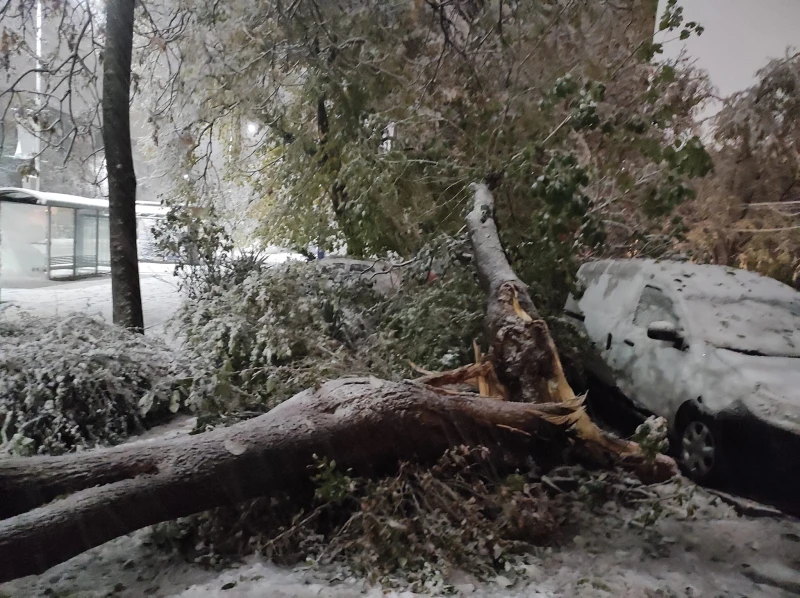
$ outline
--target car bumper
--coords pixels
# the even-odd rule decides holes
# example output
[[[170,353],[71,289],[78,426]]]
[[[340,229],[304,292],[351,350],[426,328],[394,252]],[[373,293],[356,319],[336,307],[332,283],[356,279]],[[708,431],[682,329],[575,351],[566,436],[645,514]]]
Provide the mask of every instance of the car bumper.
[[[729,463],[732,480],[742,491],[757,493],[766,492],[796,501],[800,507],[800,434],[783,429],[755,415],[739,403],[717,415],[724,455]]]

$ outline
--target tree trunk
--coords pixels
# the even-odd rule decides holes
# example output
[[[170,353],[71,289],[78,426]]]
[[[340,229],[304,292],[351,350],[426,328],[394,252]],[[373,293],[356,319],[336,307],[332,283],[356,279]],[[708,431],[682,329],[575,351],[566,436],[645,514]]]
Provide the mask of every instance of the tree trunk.
[[[41,572],[95,546],[145,526],[223,505],[232,505],[254,497],[298,492],[309,486],[308,467],[314,463],[314,455],[324,455],[358,475],[375,475],[393,470],[399,460],[434,462],[447,448],[459,445],[484,445],[506,456],[535,454],[542,464],[559,460],[570,435],[565,426],[546,420],[567,415],[568,410],[558,405],[537,406],[488,400],[476,396],[442,395],[419,384],[386,382],[372,379],[342,379],[324,384],[319,390],[303,392],[263,416],[226,428],[195,436],[56,457],[34,457],[0,461],[0,483],[5,515],[28,511],[0,522],[0,582]],[[71,495],[43,506],[47,501],[64,492]]]
[[[412,382],[398,383],[369,379],[345,379],[326,383],[317,390],[307,390],[258,418],[200,435],[55,457],[0,459],[0,582],[41,572],[97,545],[145,526],[224,505],[233,505],[254,497],[300,493],[310,489],[309,469],[318,454],[359,475],[377,475],[395,470],[398,461],[433,462],[448,448],[460,445],[489,447],[495,457],[517,464],[531,456],[544,468],[569,456],[603,466],[620,465],[646,479],[660,482],[678,472],[669,457],[647,463],[636,445],[606,435],[593,424],[567,384],[546,325],[539,318],[522,282],[515,276],[504,257],[492,217],[491,195],[484,186],[475,186],[475,207],[468,219],[479,275],[488,296],[487,321],[492,347],[491,361],[445,374],[426,377],[429,386]],[[432,386],[487,374],[489,370],[503,372],[507,401],[462,394]]]
[[[139,278],[137,244],[135,203],[136,199],[136,180],[132,156],[129,113],[132,48],[135,0],[108,0],[107,5],[102,107],[103,111],[103,134],[109,191],[109,223],[113,318],[114,323],[134,331],[143,332],[144,327]]]
[[[537,311],[524,284],[512,270],[502,248],[494,218],[494,200],[488,188],[485,184],[473,184],[474,207],[467,217],[467,224],[475,254],[476,267],[481,285],[487,297],[486,329],[498,378],[508,391],[510,400],[530,402],[543,402],[572,400],[574,395],[565,378],[557,352],[546,324]]]
[[[487,296],[487,309],[485,321],[491,352],[490,356],[496,377],[504,389],[506,398],[512,401],[561,404],[570,410],[569,423],[588,449],[600,451],[594,458],[598,460],[612,455],[623,460],[634,460],[628,466],[638,470],[641,477],[668,477],[677,473],[677,466],[672,459],[664,455],[658,455],[654,463],[642,464],[640,447],[635,443],[619,439],[600,429],[589,417],[583,405],[583,397],[576,397],[565,376],[556,347],[546,323],[537,312],[526,286],[512,270],[503,250],[494,218],[494,200],[486,184],[472,184],[474,197],[473,208],[467,217],[467,225],[475,255],[476,268],[481,285]]]

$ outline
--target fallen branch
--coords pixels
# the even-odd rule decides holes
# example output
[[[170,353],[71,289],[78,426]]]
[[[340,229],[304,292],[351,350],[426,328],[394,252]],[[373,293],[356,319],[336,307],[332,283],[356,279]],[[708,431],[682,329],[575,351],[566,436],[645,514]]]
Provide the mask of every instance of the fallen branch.
[[[706,491],[716,496],[735,510],[738,515],[750,517],[789,518],[789,515],[778,509],[755,501],[736,496],[714,489],[706,489]]]
[[[493,365],[489,360],[478,363],[472,364],[444,372],[425,372],[425,376],[416,379],[415,382],[438,388],[455,385],[466,384],[478,390],[481,396],[503,399],[508,398],[504,387],[500,384],[495,373]]]
[[[559,404],[536,405],[489,400],[470,395],[442,396],[418,384],[379,381],[369,378],[332,381],[313,391],[305,391],[258,418],[196,436],[112,448],[59,457],[12,458],[0,462],[0,491],[16,511],[28,511],[0,522],[0,582],[43,571],[97,545],[140,528],[222,505],[233,505],[255,497],[301,493],[310,489],[308,469],[314,462],[314,454],[324,455],[357,475],[372,476],[394,471],[399,461],[433,462],[454,445],[485,446],[508,460],[531,454],[544,466],[562,461],[564,452],[582,445],[568,429],[569,408]],[[114,482],[107,473],[127,463],[146,464],[148,473],[137,473],[137,468],[122,469]],[[589,459],[604,452],[601,446],[574,452],[578,458]],[[635,471],[643,464],[637,459],[622,459],[619,463]],[[47,503],[55,492],[71,492],[69,496]],[[606,466],[613,454],[598,462]]]
[[[255,497],[289,495],[301,497],[312,489],[309,469],[318,454],[359,476],[378,476],[395,470],[401,461],[432,463],[453,446],[484,446],[511,464],[522,464],[531,455],[543,469],[569,458],[601,466],[622,466],[647,481],[663,481],[678,472],[674,462],[665,456],[648,463],[636,444],[607,435],[594,424],[567,383],[554,344],[523,283],[516,277],[503,253],[494,220],[492,196],[484,185],[474,186],[474,207],[467,220],[480,280],[487,297],[486,324],[491,352],[484,358],[476,348],[476,364],[451,372],[429,373],[419,382],[394,383],[370,378],[336,380],[297,395],[263,416],[200,435],[55,457],[0,459],[0,582],[43,571],[86,550],[143,527],[225,505],[234,505]],[[484,395],[494,393],[509,400],[494,400],[442,388],[461,381],[477,386]]]

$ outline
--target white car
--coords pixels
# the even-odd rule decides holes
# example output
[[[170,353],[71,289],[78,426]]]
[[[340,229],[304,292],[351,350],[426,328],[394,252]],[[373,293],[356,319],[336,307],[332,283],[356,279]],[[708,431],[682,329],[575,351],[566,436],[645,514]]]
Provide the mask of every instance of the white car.
[[[674,450],[687,474],[701,482],[718,482],[736,466],[761,478],[758,483],[776,481],[798,493],[800,486],[800,294],[791,287],[747,271],[718,266],[634,259],[597,261],[583,265],[577,274],[583,295],[567,299],[566,314],[581,325],[592,345],[594,358],[587,366],[591,376],[616,392],[604,394],[622,400],[611,404],[628,407],[627,412],[663,416],[669,423]],[[592,408],[592,390],[587,400]]]
[[[395,293],[400,289],[402,282],[400,275],[389,263],[379,260],[361,260],[337,256],[331,256],[322,258],[313,262],[324,272],[332,273],[337,272],[361,277],[372,284],[374,289],[385,297]]]

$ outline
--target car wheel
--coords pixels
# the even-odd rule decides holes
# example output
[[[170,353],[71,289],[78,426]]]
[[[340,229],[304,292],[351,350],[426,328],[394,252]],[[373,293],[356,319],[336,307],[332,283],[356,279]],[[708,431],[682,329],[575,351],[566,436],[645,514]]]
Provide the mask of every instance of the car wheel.
[[[698,483],[704,484],[717,483],[723,481],[724,461],[718,431],[712,419],[698,414],[692,414],[679,429],[679,460],[687,476]]]

